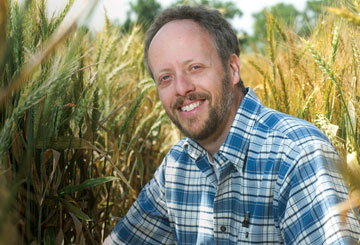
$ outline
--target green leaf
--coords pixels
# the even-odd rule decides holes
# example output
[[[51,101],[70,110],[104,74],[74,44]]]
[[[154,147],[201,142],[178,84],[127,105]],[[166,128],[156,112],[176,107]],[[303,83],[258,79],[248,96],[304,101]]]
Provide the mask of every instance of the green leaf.
[[[141,154],[138,150],[134,148],[134,152],[136,153],[137,159],[137,165],[140,177],[141,185],[143,185],[144,170],[144,166],[143,161]]]
[[[111,181],[119,179],[118,178],[113,176],[109,176],[107,177],[103,177],[88,179],[86,180],[82,183],[78,185],[71,185],[67,186],[60,190],[59,194],[61,195],[74,193],[81,190],[91,188],[98,185]]]
[[[65,209],[69,212],[73,213],[74,215],[80,219],[87,221],[91,221],[90,217],[85,214],[85,213],[81,211],[81,209],[72,204],[68,201],[64,199],[60,198],[59,199],[63,205]]]
[[[51,140],[40,140],[36,142],[36,147],[37,149],[41,149],[45,147],[58,150],[76,149],[89,149],[98,150],[95,146],[85,139],[81,138],[63,136],[50,141]]]
[[[44,235],[44,245],[48,245],[55,244],[56,237],[55,232],[55,228],[56,227],[52,226],[50,227],[46,229],[45,228]]]

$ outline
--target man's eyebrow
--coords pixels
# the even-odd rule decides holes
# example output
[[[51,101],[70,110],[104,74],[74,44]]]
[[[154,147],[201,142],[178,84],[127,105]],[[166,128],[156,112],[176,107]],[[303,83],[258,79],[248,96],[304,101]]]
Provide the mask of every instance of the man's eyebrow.
[[[209,66],[211,63],[211,59],[204,59],[206,58],[199,60],[193,59],[185,60],[187,61],[183,62],[184,65],[188,65],[189,63],[193,63],[193,62],[202,64],[206,66]]]
[[[180,64],[184,66],[189,64],[193,62],[199,63],[207,65],[207,66],[211,64],[211,61],[209,59],[201,60],[197,61],[196,58],[190,58],[192,59],[188,59],[180,63]],[[172,70],[171,69],[169,66],[172,66],[170,65],[166,67],[159,70],[158,73],[168,72]]]
[[[193,59],[189,59],[184,62],[182,63],[184,64],[188,64],[193,62],[195,60]]]
[[[186,65],[194,61],[194,59],[189,59],[183,62],[181,62],[181,65]],[[166,68],[161,68],[163,69],[159,70],[159,73],[166,72],[171,70],[172,69],[168,67],[164,67]]]
[[[153,75],[155,80],[159,79],[162,74],[165,73],[170,72],[171,70],[171,68],[167,67],[165,68],[164,68],[155,73],[154,71]]]

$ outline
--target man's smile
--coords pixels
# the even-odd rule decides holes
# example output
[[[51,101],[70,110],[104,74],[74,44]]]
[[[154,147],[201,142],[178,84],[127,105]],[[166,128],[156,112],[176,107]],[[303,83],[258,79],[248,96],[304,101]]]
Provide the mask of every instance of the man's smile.
[[[202,101],[198,101],[184,106],[181,106],[180,109],[182,112],[188,112],[193,110],[198,107],[205,102]]]

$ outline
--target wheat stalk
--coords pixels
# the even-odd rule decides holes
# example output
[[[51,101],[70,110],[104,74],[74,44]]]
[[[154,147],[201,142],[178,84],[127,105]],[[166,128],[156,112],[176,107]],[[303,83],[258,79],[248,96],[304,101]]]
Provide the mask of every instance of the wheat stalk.
[[[5,99],[6,99],[10,96],[12,92],[17,91],[27,80],[36,69],[49,55],[56,47],[66,39],[75,28],[77,26],[77,22],[84,13],[84,12],[89,14],[90,11],[84,11],[87,9],[93,10],[97,2],[95,1],[89,1],[89,4],[84,4],[82,9],[79,9],[76,14],[74,14],[70,20],[62,23],[54,34],[50,38],[44,48],[39,51],[32,56],[21,69],[18,76],[11,81],[7,87],[0,90],[0,104],[4,103]],[[19,67],[21,66],[20,61],[18,61]],[[16,39],[21,41],[21,38]]]

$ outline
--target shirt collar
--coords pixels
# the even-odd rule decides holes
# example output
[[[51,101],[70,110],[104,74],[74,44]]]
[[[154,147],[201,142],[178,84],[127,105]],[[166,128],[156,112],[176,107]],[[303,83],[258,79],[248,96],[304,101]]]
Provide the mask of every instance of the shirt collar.
[[[191,160],[197,161],[202,155],[206,153],[206,150],[198,143],[194,140],[189,138],[185,138],[185,140],[183,144],[183,148],[186,153],[193,159]]]
[[[214,157],[225,157],[231,162],[240,170],[246,157],[248,148],[254,125],[258,116],[261,105],[260,101],[251,88],[248,88],[248,92],[243,99],[240,105],[227,137]],[[184,151],[195,161],[199,159],[203,154],[206,154],[206,150],[199,144],[194,140],[189,138],[185,138],[183,145]]]
[[[249,146],[249,142],[251,142],[251,138],[254,134],[253,133],[254,126],[257,120],[261,106],[261,102],[250,87],[248,91],[241,103],[239,107],[236,115],[227,137],[216,154],[221,154],[234,164],[238,169],[242,169],[244,162],[246,158]]]

